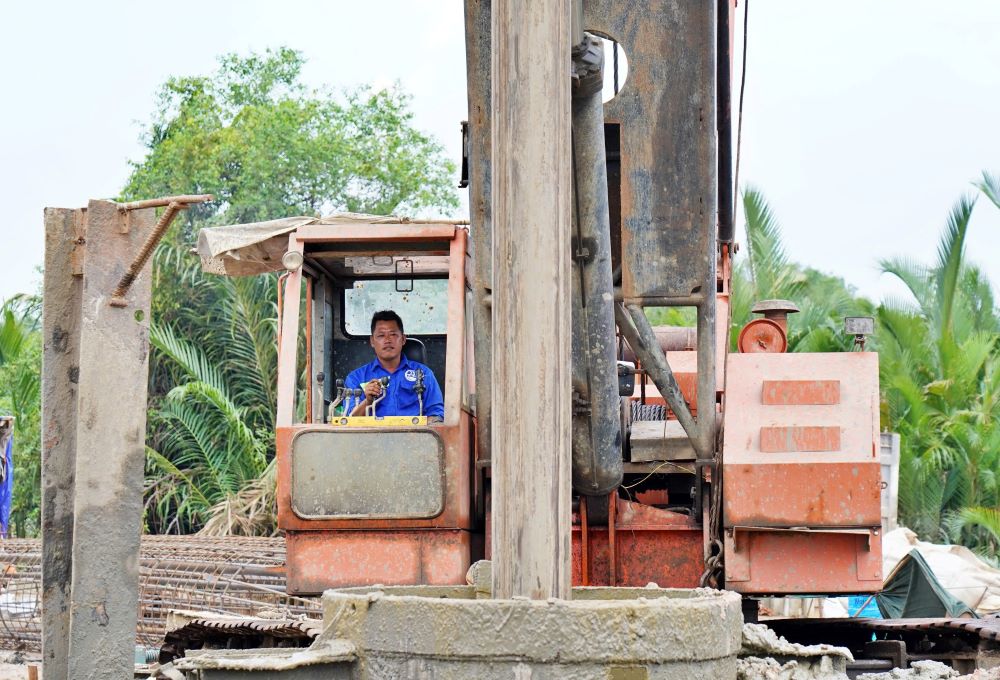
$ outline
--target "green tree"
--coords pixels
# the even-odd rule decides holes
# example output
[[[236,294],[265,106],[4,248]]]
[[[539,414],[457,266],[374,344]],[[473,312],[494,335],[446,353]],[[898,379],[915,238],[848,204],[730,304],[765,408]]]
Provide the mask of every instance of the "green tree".
[[[0,413],[6,412],[15,417],[14,430],[14,485],[11,509],[11,536],[36,536],[39,530],[41,466],[40,461],[40,413],[41,335],[39,327],[39,301],[36,297],[22,296],[14,297],[0,304]]]
[[[146,522],[150,531],[187,533],[208,526],[213,532],[268,533],[273,531],[276,287],[275,276],[234,279],[203,275],[189,250],[200,227],[344,210],[380,214],[454,210],[459,205],[453,185],[454,168],[439,144],[413,127],[408,97],[397,88],[376,92],[364,87],[336,95],[328,91],[308,91],[300,81],[303,60],[300,53],[284,48],[247,56],[225,55],[212,75],[172,78],[160,89],[156,111],[143,137],[148,153],[134,164],[122,195],[129,200],[161,195],[211,193],[217,200],[190,208],[154,256]]]
[[[965,258],[965,242],[976,199],[965,195],[955,203],[940,241],[936,262],[929,267],[904,258],[885,259],[880,264],[882,271],[893,275],[905,285],[911,298],[884,300],[878,310],[881,380],[887,424],[901,435],[900,490],[900,519],[926,539],[959,541],[995,557],[997,541],[989,539],[989,531],[974,521],[979,515],[969,509],[997,506],[999,500],[996,474],[1000,458],[1000,324],[992,291],[986,276]]]
[[[273,457],[276,351],[276,315],[272,293],[275,283],[273,276],[234,278],[202,275],[197,264],[189,260],[183,267],[184,278],[192,293],[190,304],[179,313],[179,325],[198,329],[197,342],[179,335],[171,325],[154,320],[149,337],[160,359],[162,385],[173,385],[165,395],[153,395],[154,408],[150,409],[150,440],[147,449],[147,528],[158,533],[188,533],[202,527],[213,514],[213,508],[234,498],[268,470],[269,460]],[[261,527],[246,529],[251,533],[271,533],[274,519],[268,515]]]

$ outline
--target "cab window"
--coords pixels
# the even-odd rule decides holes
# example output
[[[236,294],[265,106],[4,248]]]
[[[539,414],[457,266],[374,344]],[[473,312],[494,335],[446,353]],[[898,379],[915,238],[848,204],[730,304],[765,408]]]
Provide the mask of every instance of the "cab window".
[[[388,309],[393,310],[403,318],[407,335],[443,335],[447,329],[447,303],[448,279],[410,279],[405,281],[383,280],[358,280],[353,282],[353,287],[345,290],[345,330],[351,336],[369,336],[372,316],[375,312]]]

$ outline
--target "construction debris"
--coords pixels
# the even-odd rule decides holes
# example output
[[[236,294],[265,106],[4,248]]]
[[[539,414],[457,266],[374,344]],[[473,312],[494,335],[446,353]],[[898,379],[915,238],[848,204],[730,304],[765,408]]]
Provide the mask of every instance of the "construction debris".
[[[858,676],[858,680],[945,680],[959,678],[959,673],[945,664],[932,660],[914,661],[909,669],[896,669],[883,673],[869,673]],[[965,676],[966,680],[974,676]]]
[[[737,663],[738,680],[846,680],[847,663],[855,659],[848,649],[827,644],[805,645],[790,643],[763,624],[744,624],[742,646]]]

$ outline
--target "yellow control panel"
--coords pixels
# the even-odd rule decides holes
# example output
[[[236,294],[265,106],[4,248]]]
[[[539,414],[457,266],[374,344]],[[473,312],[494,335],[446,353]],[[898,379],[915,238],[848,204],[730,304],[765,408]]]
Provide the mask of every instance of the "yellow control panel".
[[[373,416],[335,416],[330,419],[329,424],[344,427],[392,427],[415,426],[427,426],[427,416],[387,416],[383,417]]]

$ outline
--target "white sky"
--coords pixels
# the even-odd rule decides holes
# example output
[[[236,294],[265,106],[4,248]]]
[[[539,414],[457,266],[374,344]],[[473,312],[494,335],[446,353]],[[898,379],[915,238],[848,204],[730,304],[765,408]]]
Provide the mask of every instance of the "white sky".
[[[751,8],[741,179],[762,189],[783,224],[786,246],[792,259],[841,276],[872,298],[899,290],[877,272],[877,259],[899,254],[930,263],[952,203],[985,168],[1000,173],[1000,3],[995,0],[846,0],[836,3],[795,0],[753,0]],[[0,107],[0,299],[36,289],[43,254],[42,211],[45,206],[78,207],[90,198],[115,196],[128,176],[127,160],[141,158],[140,129],[153,110],[155,91],[168,76],[209,73],[221,53],[287,45],[306,54],[305,80],[312,86],[388,85],[397,79],[412,96],[417,126],[436,137],[458,162],[460,122],[466,115],[463,21],[461,0],[293,1],[224,0],[159,2],[120,1],[7,3],[0,29],[0,63],[4,64],[4,105]],[[1000,211],[981,199],[970,229],[969,252],[1000,288]]]

